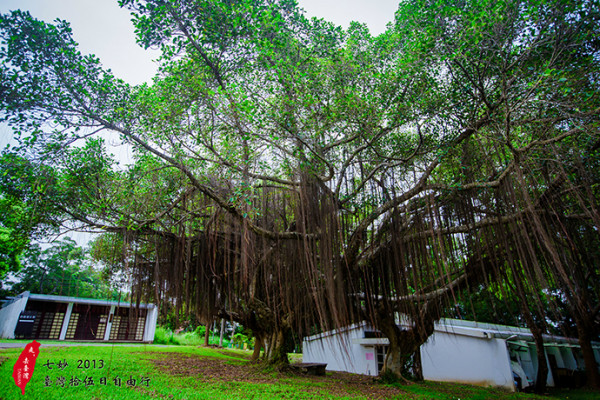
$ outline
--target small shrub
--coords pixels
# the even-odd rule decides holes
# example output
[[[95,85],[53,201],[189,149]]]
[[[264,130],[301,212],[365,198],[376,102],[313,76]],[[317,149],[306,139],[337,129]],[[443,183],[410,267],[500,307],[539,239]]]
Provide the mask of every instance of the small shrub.
[[[206,330],[205,326],[199,326],[193,331],[183,332],[175,334],[170,328],[162,326],[157,326],[155,333],[154,343],[157,344],[172,345],[176,345],[199,346],[204,344],[204,338]],[[219,345],[219,336],[217,332],[209,332],[209,344],[214,345]],[[243,347],[243,343],[247,342],[249,345],[253,345],[253,339],[249,341],[241,339],[238,340],[239,347]],[[230,341],[224,338],[223,343],[223,347],[229,347]],[[241,336],[245,338],[245,334]]]
[[[200,325],[195,329],[194,333],[198,335],[200,337],[204,337],[206,331],[206,327],[204,325]]]
[[[250,338],[246,335],[242,333],[235,333],[232,338],[231,343],[234,347],[240,348],[244,348],[243,347],[245,343],[249,349],[253,349],[254,347],[255,338]]]
[[[204,341],[204,337],[198,335],[195,331],[193,332],[188,332],[176,335],[176,336],[182,345],[190,345],[197,346],[202,345]]]
[[[174,334],[172,330],[166,327],[157,326],[155,332],[154,343],[157,344],[171,345],[169,344],[177,345],[181,344],[178,338]]]

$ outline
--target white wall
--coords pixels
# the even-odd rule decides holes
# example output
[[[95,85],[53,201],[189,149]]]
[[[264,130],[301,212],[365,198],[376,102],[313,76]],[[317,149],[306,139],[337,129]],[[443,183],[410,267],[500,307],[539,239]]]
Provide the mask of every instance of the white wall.
[[[516,353],[519,359],[521,365],[528,378],[535,382],[537,371],[537,353],[534,344],[530,343],[522,347],[520,347]]]
[[[7,339],[14,339],[14,333],[19,317],[21,313],[25,308],[28,300],[28,296],[24,296],[15,300],[15,301],[0,309],[0,338]]]
[[[358,340],[363,339],[364,333],[364,329],[361,325],[337,335],[329,335],[319,339],[314,337],[306,338],[303,342],[303,362],[308,363],[327,363],[326,370],[337,371],[344,371],[354,373],[372,375],[377,375],[376,355],[373,346],[363,346],[357,343]]]
[[[531,370],[527,362],[523,363],[523,357],[521,357],[522,363],[523,368],[529,377],[535,381],[537,378],[538,365],[537,354],[537,349],[534,343],[528,343],[529,352],[531,360]],[[547,377],[547,386],[552,387],[555,385],[550,366],[547,356],[545,356],[546,360],[546,364],[548,372]]]
[[[578,368],[577,362],[574,356],[571,348],[567,347],[559,347],[559,350],[566,368],[573,370],[577,370]]]
[[[152,343],[154,339],[158,314],[158,308],[155,304],[152,308],[148,308],[147,311],[146,321],[145,325],[143,341],[145,342]]]
[[[511,369],[509,350],[505,339],[494,337],[495,333],[505,336],[513,332],[527,332],[523,329],[499,326],[503,331],[494,330],[491,323],[486,331],[467,326],[438,326],[435,332],[421,348],[421,355],[424,379],[438,381],[460,382],[483,386],[503,387],[509,390],[516,390]],[[327,370],[344,371],[362,374],[377,375],[377,363],[374,345],[388,339],[364,339],[364,325],[356,325],[350,329],[344,330],[340,333],[329,332],[321,337],[316,336],[303,339],[303,362],[312,362],[327,363]],[[522,341],[527,350],[518,353],[524,370],[530,379],[535,380],[537,368],[536,348],[533,343]],[[559,368],[577,366],[571,349],[547,345],[545,349],[547,355],[554,354]],[[553,374],[549,373],[547,382],[550,387],[554,385]],[[600,351],[594,349],[596,358],[600,360]]]
[[[438,331],[437,330],[421,348],[421,355],[424,378],[428,380],[460,382],[484,386],[497,386],[504,387],[510,390],[515,390],[507,347],[504,339],[491,339],[452,334]]]
[[[505,341],[501,339],[489,339],[436,331],[421,348],[421,354],[424,378],[428,380],[460,382],[486,386],[498,386],[513,390],[514,386],[509,356]],[[303,362],[312,362],[327,363],[327,370],[342,371],[370,375],[378,375],[375,349],[372,345],[358,344],[359,339],[364,343],[364,328],[358,327],[339,334],[328,335],[318,339],[313,337],[303,340]]]
[[[561,368],[566,368],[566,366],[561,353],[559,349],[557,347],[553,346],[546,346],[545,349],[547,356],[554,355],[556,362],[556,367]]]

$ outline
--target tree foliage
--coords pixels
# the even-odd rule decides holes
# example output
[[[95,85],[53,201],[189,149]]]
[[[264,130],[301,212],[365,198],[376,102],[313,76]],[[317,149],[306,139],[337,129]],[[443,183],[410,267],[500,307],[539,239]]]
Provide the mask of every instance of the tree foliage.
[[[599,11],[596,2],[516,1],[418,1],[401,3],[389,30],[374,38],[363,24],[352,23],[347,32],[321,19],[307,19],[293,0],[263,1],[256,0],[208,1],[122,0],[120,4],[132,11],[140,45],[162,48],[161,71],[152,84],[130,87],[101,68],[98,59],[78,53],[66,22],[47,25],[20,11],[1,17],[3,67],[0,83],[5,118],[16,128],[30,133],[25,139],[41,162],[56,171],[60,213],[83,225],[111,233],[121,240],[113,262],[131,273],[138,282],[136,296],[177,299],[177,306],[193,310],[208,323],[217,315],[235,319],[253,330],[258,343],[267,342],[272,360],[285,360],[282,348],[291,331],[301,335],[367,318],[391,339],[385,368],[396,374],[429,335],[445,307],[455,303],[460,293],[496,284],[513,290],[532,328],[545,315],[541,294],[556,290],[563,295],[576,322],[583,349],[598,313],[597,256],[598,240],[598,175],[590,166],[598,164],[598,131]],[[114,131],[135,150],[135,164],[119,170],[94,134],[104,130]],[[395,322],[398,311],[411,317],[413,328],[400,332]],[[71,142],[88,136],[85,147],[72,147]],[[40,124],[51,122],[57,129],[44,132]],[[528,315],[529,303],[540,306]]]
[[[21,266],[20,258],[33,239],[39,239],[56,230],[57,225],[54,219],[55,207],[51,200],[54,177],[50,168],[46,168],[12,152],[4,152],[0,157],[0,280],[4,280],[8,272],[16,272]]]
[[[48,294],[52,295],[107,299],[113,298],[115,294],[110,289],[108,284],[102,279],[101,272],[93,267],[84,250],[76,245],[75,241],[67,237],[53,243],[50,247],[43,249],[37,244],[31,245],[23,256],[23,268],[15,276],[16,281],[12,284],[11,293],[16,294],[28,291],[38,294]]]

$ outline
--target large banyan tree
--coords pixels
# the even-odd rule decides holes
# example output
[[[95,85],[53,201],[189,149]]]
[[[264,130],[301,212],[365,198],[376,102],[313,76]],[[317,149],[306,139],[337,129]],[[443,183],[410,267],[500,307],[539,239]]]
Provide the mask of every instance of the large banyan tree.
[[[161,70],[151,85],[131,86],[111,75],[94,56],[81,56],[65,22],[47,25],[20,11],[2,16],[0,29],[2,39],[0,87],[4,118],[23,133],[23,155],[54,168],[54,183],[46,185],[60,211],[56,216],[82,228],[112,233],[119,241],[118,259],[135,280],[134,296],[173,302],[207,322],[222,316],[249,326],[272,360],[286,362],[285,340],[367,319],[391,340],[383,371],[401,374],[446,308],[471,292],[499,284],[517,294],[525,322],[540,341],[547,315],[560,309],[547,306],[552,295],[565,301],[576,323],[590,378],[599,382],[590,340],[598,329],[598,169],[600,138],[598,134],[599,10],[596,2],[520,1],[414,1],[402,3],[387,31],[374,38],[363,24],[354,23],[345,31],[321,19],[307,19],[293,0],[180,0],[121,0],[121,5],[132,11],[140,45],[162,48]],[[110,130],[133,149],[135,163],[117,168],[99,137]],[[399,315],[407,316],[413,329],[401,330],[397,325]]]

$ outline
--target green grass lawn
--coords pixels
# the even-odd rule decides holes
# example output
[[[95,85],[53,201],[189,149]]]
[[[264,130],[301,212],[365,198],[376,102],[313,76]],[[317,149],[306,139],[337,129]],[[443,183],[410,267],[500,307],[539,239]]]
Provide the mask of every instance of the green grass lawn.
[[[557,392],[548,397],[513,393],[464,385],[427,382],[405,386],[381,384],[369,377],[339,373],[328,373],[326,377],[311,377],[265,370],[248,362],[249,352],[240,350],[228,350],[187,346],[159,347],[151,345],[131,347],[125,346],[104,347],[84,346],[58,347],[44,347],[43,340],[33,376],[26,388],[25,396],[21,396],[20,389],[15,386],[12,376],[13,367],[22,349],[12,349],[0,350],[0,399],[149,399],[284,399],[363,398],[434,399],[502,399],[589,399],[598,398],[598,394],[582,390]],[[57,368],[60,362],[68,364],[61,369]]]

